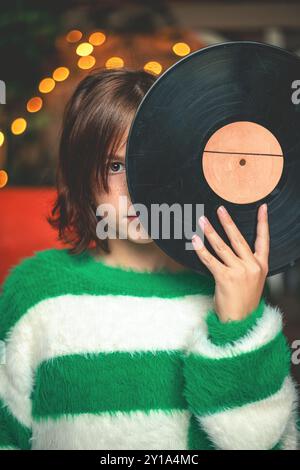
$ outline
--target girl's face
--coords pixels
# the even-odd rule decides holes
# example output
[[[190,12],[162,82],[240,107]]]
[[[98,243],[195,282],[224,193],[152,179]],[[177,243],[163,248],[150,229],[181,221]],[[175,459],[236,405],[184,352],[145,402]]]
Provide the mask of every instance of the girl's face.
[[[129,194],[127,185],[125,165],[126,146],[128,137],[129,127],[128,127],[120,146],[111,162],[108,177],[108,181],[109,193],[103,192],[96,194],[96,202],[98,206],[104,204],[108,205],[101,211],[109,227],[114,229],[116,233],[116,238],[123,238],[140,244],[151,243],[153,241],[140,223],[138,217],[131,217],[135,212]]]

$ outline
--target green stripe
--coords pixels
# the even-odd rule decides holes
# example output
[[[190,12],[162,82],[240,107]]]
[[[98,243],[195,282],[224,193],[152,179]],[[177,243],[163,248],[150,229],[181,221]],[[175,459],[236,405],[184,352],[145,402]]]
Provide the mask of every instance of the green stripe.
[[[298,432],[300,432],[300,411],[298,410],[297,414],[296,423],[296,427]]]
[[[22,262],[12,268],[3,285],[3,293],[0,298],[0,340],[5,338],[8,331],[30,307],[45,299],[66,294],[79,295],[83,294],[98,295],[127,295],[141,297],[148,297],[175,298],[195,294],[212,295],[214,291],[214,279],[189,270],[182,272],[155,272],[127,270],[117,267],[109,266],[97,261],[87,252],[77,255],[70,255],[67,249],[53,249],[34,252],[35,256],[24,258]]]
[[[262,297],[256,309],[249,313],[244,319],[224,322],[220,321],[220,320],[214,309],[209,310],[206,319],[208,330],[208,336],[210,341],[215,344],[219,346],[223,346],[226,344],[235,342],[249,332],[250,329],[254,327],[258,319],[262,317],[264,311],[265,305],[265,301],[263,297]]]
[[[282,448],[282,444],[280,440],[271,450],[283,450]]]
[[[23,425],[10,413],[6,405],[0,399],[0,447],[9,447],[23,449],[30,449],[31,445],[29,440],[31,436],[31,430]]]
[[[201,426],[199,422],[195,416],[191,415],[188,431],[188,450],[217,450],[215,445],[208,435]]]
[[[185,360],[184,374],[186,382],[184,393],[188,402],[191,412],[197,415],[204,415],[247,404],[267,397],[278,391],[282,385],[284,379],[290,371],[290,364],[291,352],[284,335],[281,331],[275,338],[265,345],[258,349],[232,357],[213,359],[193,353],[186,355]]]
[[[20,450],[20,449],[14,446],[8,445],[10,446],[2,445],[4,446],[0,445],[0,449],[1,451],[6,450]]]
[[[41,363],[36,372],[36,378],[32,396],[32,413],[35,419],[50,416],[54,418],[65,413],[95,413],[108,412],[113,414],[117,411],[129,412],[139,410],[147,411],[152,409],[170,411],[176,409],[181,410],[188,409],[183,393],[184,382],[182,369],[183,365],[182,351],[162,352],[118,352],[80,355],[78,354],[58,357]]]

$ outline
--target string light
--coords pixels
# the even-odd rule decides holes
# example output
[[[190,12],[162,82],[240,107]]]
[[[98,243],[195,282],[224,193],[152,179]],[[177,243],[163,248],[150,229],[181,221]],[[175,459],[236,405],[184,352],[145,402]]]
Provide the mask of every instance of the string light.
[[[150,72],[151,72],[158,75],[161,73],[162,69],[162,67],[160,63],[155,61],[148,61],[144,66],[144,70]]]
[[[55,85],[55,81],[51,78],[46,78],[42,80],[39,85],[39,91],[42,93],[48,93],[52,91],[54,89]]]
[[[104,33],[100,32],[93,32],[89,37],[89,43],[93,45],[93,46],[97,46],[102,45],[105,41],[106,40],[106,36]]]
[[[91,54],[93,50],[93,46],[89,43],[88,42],[84,42],[77,46],[76,50],[76,54],[80,56],[86,56]]]
[[[79,68],[84,69],[89,69],[93,67],[95,65],[96,61],[95,57],[88,55],[90,56],[85,56],[80,58],[77,63]]]
[[[173,45],[172,49],[175,54],[179,56],[184,56],[189,54],[191,50],[188,44],[187,44],[183,42],[180,42]]]
[[[94,32],[89,36],[89,41],[78,45],[76,49],[76,53],[81,56],[78,62],[78,66],[83,69],[88,69],[94,66],[96,59],[92,56],[88,55],[93,51],[94,46],[100,45],[104,43],[106,39],[105,33],[99,32]],[[41,80],[39,84],[38,88],[41,93],[50,93],[55,87],[56,82],[62,82],[69,76],[70,72],[67,67],[59,67],[54,70],[52,76],[53,78],[48,77]],[[27,121],[23,118],[16,118],[11,125],[11,132],[15,135],[20,135],[27,129]],[[34,113],[41,109],[43,105],[43,101],[41,97],[36,96],[28,100],[26,106],[27,112]],[[66,40],[70,43],[78,42],[82,37],[82,32],[78,30],[71,30],[66,36]],[[4,142],[4,134],[0,130],[0,148]]]
[[[109,69],[110,68],[120,68],[124,66],[124,62],[122,58],[118,57],[112,57],[108,59],[105,64],[105,67]]]
[[[33,113],[37,112],[42,108],[43,102],[42,98],[38,97],[33,97],[27,102],[27,106],[26,107],[28,112]]]
[[[92,42],[95,45],[101,45],[106,40],[106,36],[102,32],[97,32],[90,35],[90,39],[91,43],[83,43],[78,46],[75,52],[82,57],[78,60],[78,66],[83,69],[91,68],[96,62],[95,58],[89,55],[93,50]],[[54,70],[52,76],[53,78],[48,77],[41,80],[39,84],[38,88],[41,93],[50,93],[55,87],[56,82],[62,82],[69,76],[70,72],[67,67],[59,67]],[[11,125],[11,132],[15,135],[20,135],[27,129],[27,121],[23,118],[16,118]],[[26,107],[27,111],[31,113],[39,111],[43,105],[43,100],[39,97],[34,97],[27,101]],[[66,39],[68,42],[73,43],[78,42],[82,37],[81,31],[77,30],[72,30],[67,34]],[[2,146],[4,141],[4,134],[0,131],[0,146]]]
[[[12,122],[11,126],[11,130],[14,135],[18,135],[22,134],[25,130],[27,126],[27,123],[25,119],[23,118],[17,118]]]
[[[76,49],[76,54],[80,56],[77,64],[80,69],[86,70],[91,68],[96,64],[96,59],[91,54],[95,46],[100,46],[107,40],[106,35],[100,31],[95,31],[89,35],[88,42],[84,42],[78,45]],[[54,70],[52,78],[48,77],[40,81],[38,89],[42,93],[50,93],[55,87],[56,82],[63,82],[70,74],[68,67],[59,67]],[[11,130],[13,134],[18,135],[23,133],[26,129],[27,123],[24,118],[16,118],[11,125]],[[27,111],[31,113],[37,112],[43,107],[43,99],[37,96],[27,101]],[[175,54],[179,56],[184,56],[189,54],[191,50],[189,45],[183,42],[173,44],[172,49]],[[124,67],[124,61],[121,57],[113,56],[108,59],[105,63],[105,68],[120,68]],[[162,65],[156,61],[149,61],[144,66],[144,70],[159,75],[162,71]],[[70,43],[75,43],[81,40],[83,33],[79,30],[74,29],[68,32],[65,39]],[[2,146],[4,141],[4,134],[0,130],[0,146]]]
[[[7,184],[8,180],[8,175],[6,171],[4,170],[0,170],[0,188],[2,188]]]

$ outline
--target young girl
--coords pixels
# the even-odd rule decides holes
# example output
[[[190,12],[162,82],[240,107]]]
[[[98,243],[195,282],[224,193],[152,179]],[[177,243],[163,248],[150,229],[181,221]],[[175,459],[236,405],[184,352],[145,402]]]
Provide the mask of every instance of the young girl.
[[[269,235],[266,207],[261,205],[258,212],[255,254],[251,250],[228,213],[221,207],[217,211],[232,246],[225,244],[208,221],[201,222],[205,235],[222,261],[216,260],[196,236],[194,247],[199,258],[213,274],[210,278],[185,268],[166,255],[143,231],[131,233],[128,228],[134,217],[126,185],[125,156],[128,132],[139,103],[156,78],[146,72],[124,69],[108,70],[96,69],[80,82],[67,105],[64,117],[57,178],[58,194],[49,221],[58,231],[60,239],[69,246],[62,249],[54,248],[36,252],[11,270],[4,283],[0,308],[0,335],[5,352],[0,369],[0,446],[4,449],[199,449],[297,449],[297,389],[290,372],[290,350],[282,330],[283,315],[278,308],[267,304],[263,294],[268,268]],[[117,238],[101,239],[97,236],[97,206],[108,202],[117,216]],[[120,209],[120,196],[128,196],[128,205]]]

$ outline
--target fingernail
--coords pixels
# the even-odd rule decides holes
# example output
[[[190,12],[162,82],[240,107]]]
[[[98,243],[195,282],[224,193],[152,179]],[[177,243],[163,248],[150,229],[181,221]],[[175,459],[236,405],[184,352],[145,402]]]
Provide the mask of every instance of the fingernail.
[[[200,215],[199,222],[200,226],[203,231],[204,231],[204,227],[208,225],[208,220],[203,214],[201,217]]]
[[[227,211],[223,205],[221,205],[220,207],[219,205],[218,212],[219,210],[222,214],[226,214],[227,212]]]
[[[192,237],[192,241],[196,249],[199,248],[203,247],[204,246],[203,242],[200,237],[196,234],[195,233]]]
[[[262,206],[263,211],[266,212],[267,212],[267,205],[265,202]]]

